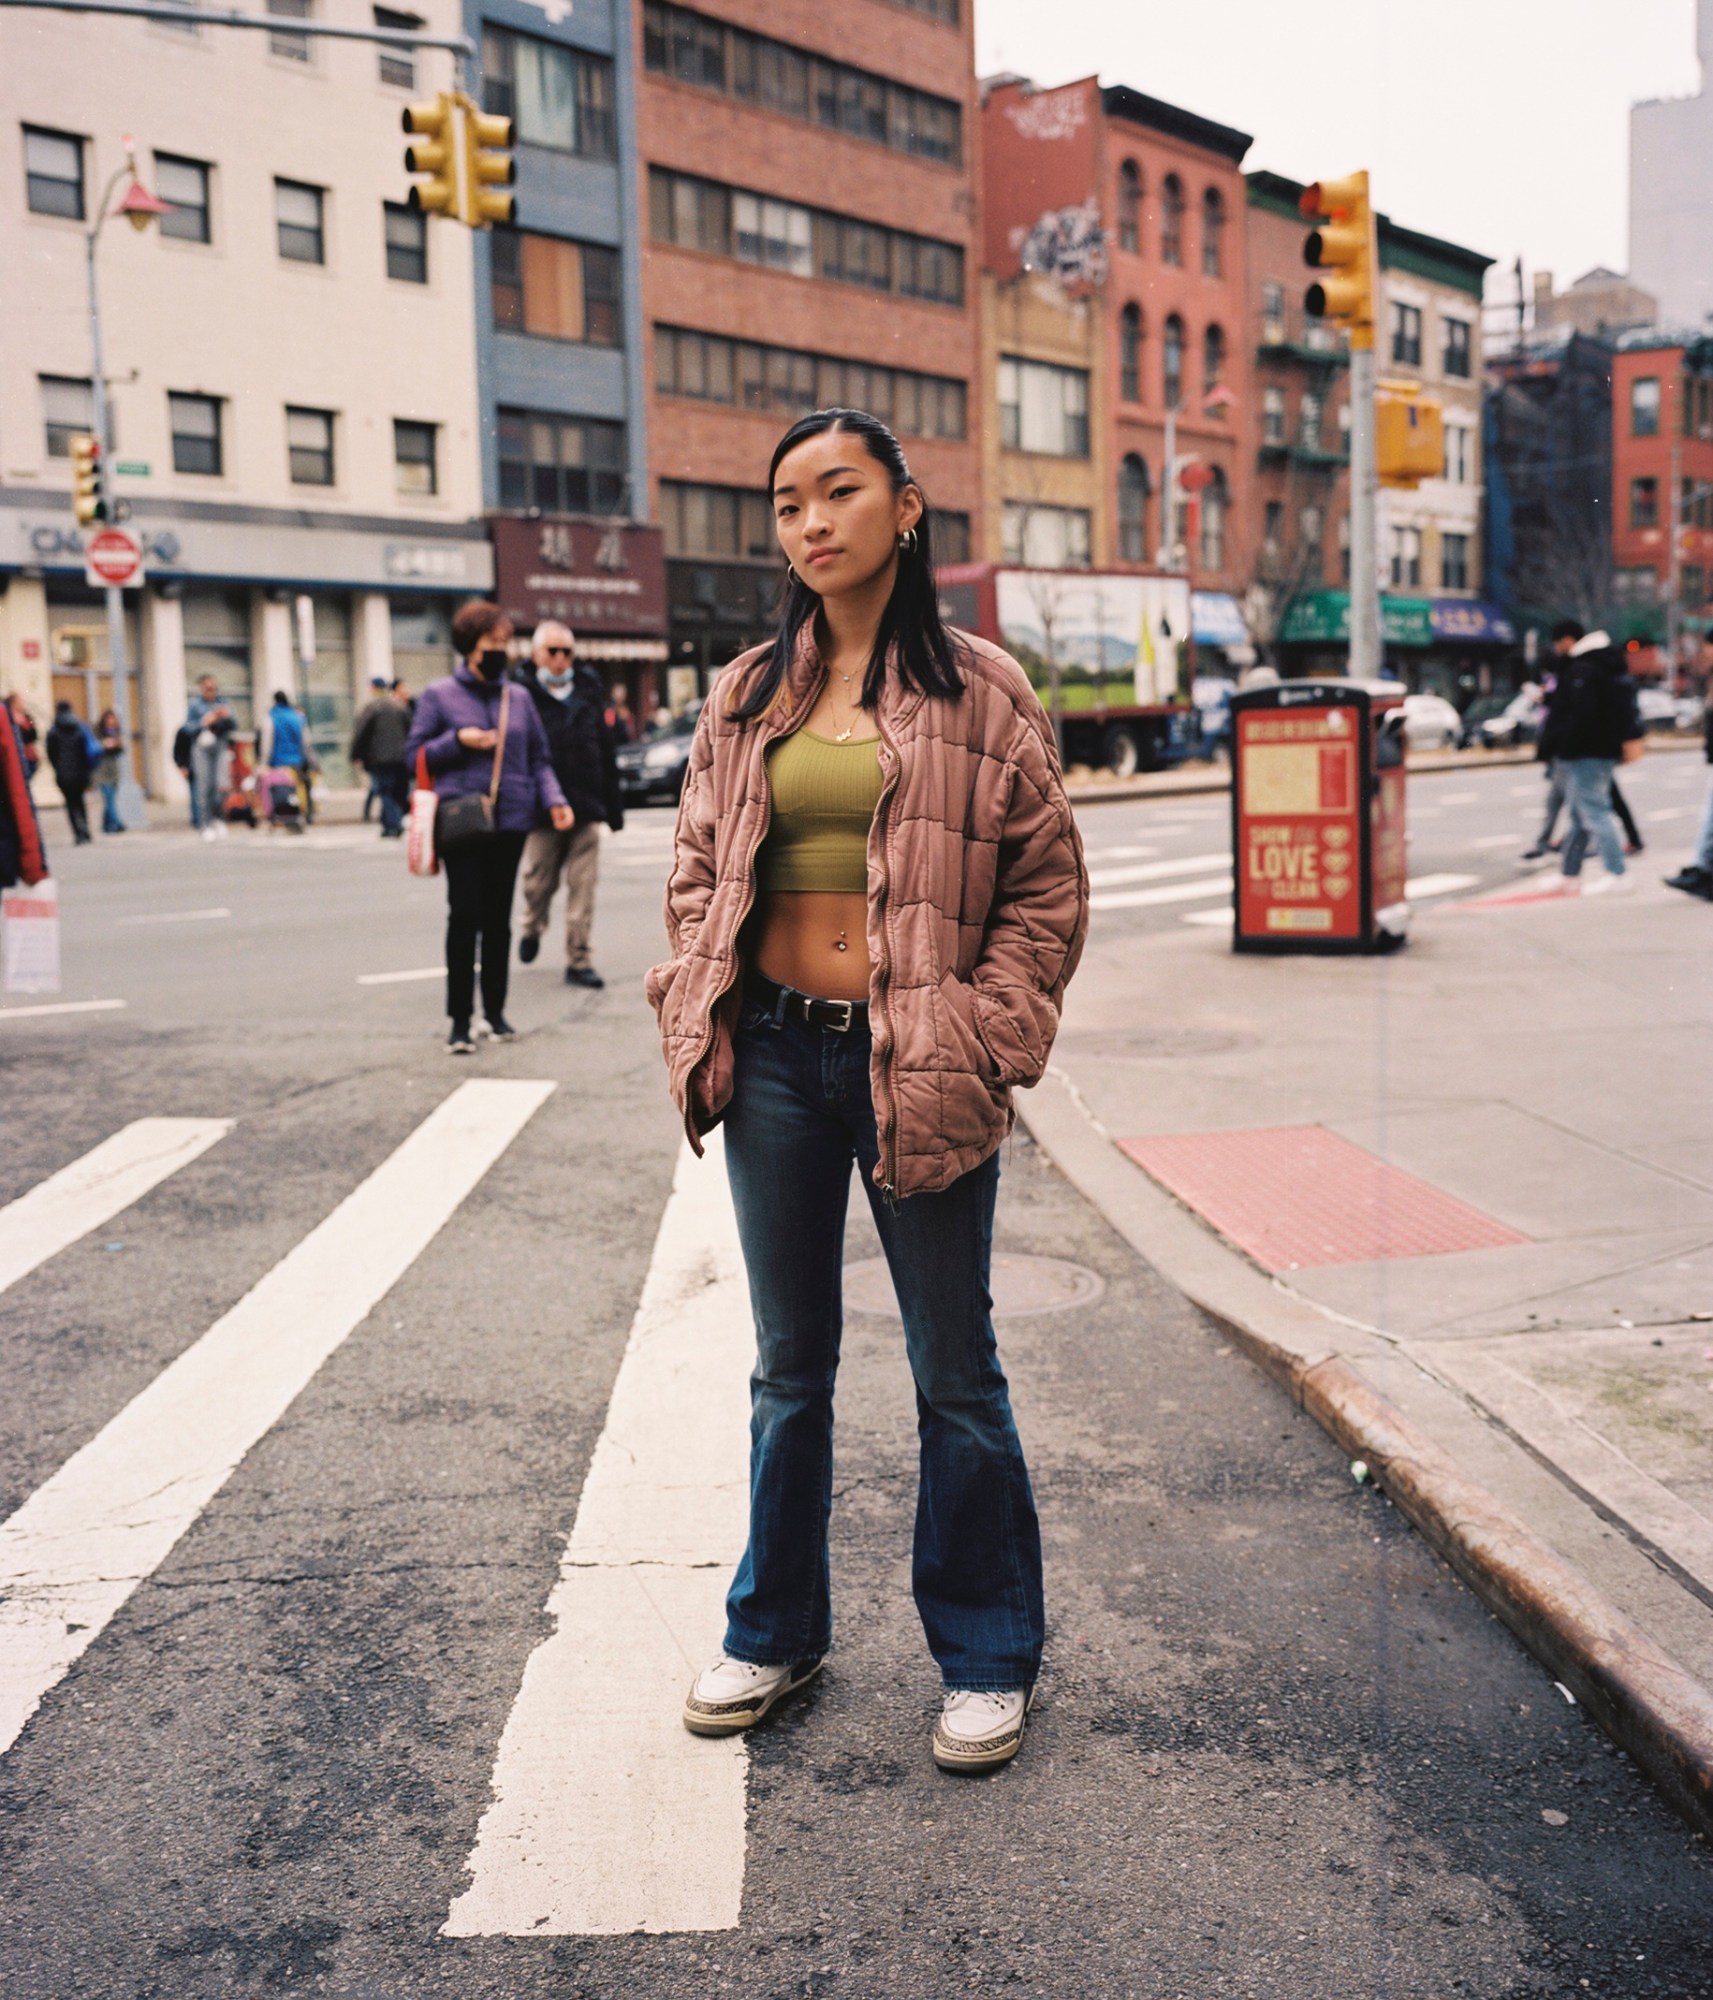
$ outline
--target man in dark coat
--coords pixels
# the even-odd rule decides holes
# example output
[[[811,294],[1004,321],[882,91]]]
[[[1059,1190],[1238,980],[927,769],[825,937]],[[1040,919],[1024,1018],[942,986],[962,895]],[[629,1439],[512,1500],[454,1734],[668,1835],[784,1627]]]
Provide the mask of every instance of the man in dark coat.
[[[537,627],[532,640],[532,658],[524,678],[546,730],[554,772],[574,813],[570,829],[537,829],[526,843],[522,887],[524,906],[520,958],[527,964],[536,958],[561,876],[565,885],[566,983],[599,990],[605,982],[592,965],[590,947],[602,825],[621,830],[623,818],[613,733],[606,720],[607,695],[599,673],[576,660],[574,636],[567,626],[551,620]]]
[[[372,697],[356,717],[350,749],[352,762],[366,770],[380,802],[382,838],[401,838],[408,795],[408,773],[405,761],[405,747],[410,728],[411,712],[385,677],[377,676],[371,681]]]
[[[1624,656],[1604,632],[1594,632],[1575,642],[1559,662],[1555,685],[1548,696],[1540,749],[1562,776],[1571,818],[1563,855],[1563,886],[1569,894],[1581,890],[1580,871],[1590,843],[1598,846],[1606,872],[1582,892],[1592,894],[1631,888],[1625,873],[1623,846],[1611,807],[1611,778],[1629,743],[1642,739],[1635,687],[1627,672]]]
[[[47,734],[46,753],[62,796],[76,845],[89,844],[91,837],[85,807],[85,796],[91,781],[96,760],[92,753],[89,732],[67,700],[57,703],[55,719]]]

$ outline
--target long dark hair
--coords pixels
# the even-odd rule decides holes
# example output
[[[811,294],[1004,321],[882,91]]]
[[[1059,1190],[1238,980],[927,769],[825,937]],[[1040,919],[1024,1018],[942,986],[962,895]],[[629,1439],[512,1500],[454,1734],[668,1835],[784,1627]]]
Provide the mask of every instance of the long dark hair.
[[[900,548],[893,589],[881,618],[862,685],[861,706],[875,707],[891,659],[903,684],[929,696],[958,697],[964,689],[958,645],[942,620],[934,578],[931,514],[923,494],[923,513],[914,530],[914,548]],[[888,476],[895,494],[914,483],[899,441],[884,423],[864,411],[837,407],[817,410],[792,424],[772,453],[767,485],[770,502],[779,465],[788,454],[804,441],[833,431],[858,437]],[[803,633],[820,608],[820,596],[792,574],[783,589],[774,640],[744,699],[729,711],[736,720],[748,720],[771,708]]]

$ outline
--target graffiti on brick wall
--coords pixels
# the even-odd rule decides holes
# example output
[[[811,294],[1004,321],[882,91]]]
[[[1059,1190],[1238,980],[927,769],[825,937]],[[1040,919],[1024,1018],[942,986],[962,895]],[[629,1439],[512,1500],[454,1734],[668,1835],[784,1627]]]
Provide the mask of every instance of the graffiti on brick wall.
[[[1029,96],[1006,107],[1006,116],[1021,137],[1032,140],[1062,141],[1077,137],[1085,123],[1085,86],[1077,85],[1064,89]]]
[[[1053,278],[1065,286],[1098,287],[1106,275],[1108,256],[1107,236],[1101,225],[1098,203],[1093,196],[1083,204],[1044,212],[1029,229],[1011,232],[1022,270]]]

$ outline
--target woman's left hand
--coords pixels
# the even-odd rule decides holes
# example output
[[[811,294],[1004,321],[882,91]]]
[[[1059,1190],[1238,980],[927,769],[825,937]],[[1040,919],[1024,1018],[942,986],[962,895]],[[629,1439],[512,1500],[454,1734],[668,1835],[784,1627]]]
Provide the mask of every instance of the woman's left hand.
[[[569,806],[561,805],[549,808],[552,827],[559,831],[570,830],[574,824],[574,812]]]

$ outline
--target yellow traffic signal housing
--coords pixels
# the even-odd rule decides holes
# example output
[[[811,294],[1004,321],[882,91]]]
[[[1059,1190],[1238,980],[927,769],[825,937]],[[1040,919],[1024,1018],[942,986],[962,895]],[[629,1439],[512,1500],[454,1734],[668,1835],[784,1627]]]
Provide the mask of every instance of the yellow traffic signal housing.
[[[1407,385],[1393,385],[1381,390],[1376,397],[1376,455],[1379,480],[1383,486],[1416,488],[1422,481],[1445,476],[1445,442],[1442,406],[1421,397]]]
[[[90,433],[72,436],[69,446],[73,469],[73,510],[76,521],[83,527],[109,519],[100,441]]]
[[[1328,274],[1308,288],[1304,302],[1311,316],[1328,318],[1349,328],[1353,348],[1372,349],[1376,314],[1377,241],[1367,173],[1363,171],[1340,180],[1317,182],[1306,189],[1299,203],[1302,214],[1322,224],[1308,235],[1304,247],[1305,264]]]
[[[486,113],[466,99],[462,144],[466,166],[464,220],[473,228],[514,224],[516,217],[516,196],[493,191],[515,185],[516,163],[509,150],[513,142],[512,120],[505,116]]]
[[[409,207],[421,213],[444,215],[456,220],[463,219],[459,185],[458,133],[459,101],[453,93],[441,93],[433,103],[410,106],[402,115],[402,128],[407,134],[420,135],[422,142],[405,148],[406,172],[427,177],[412,185],[407,196]]]

